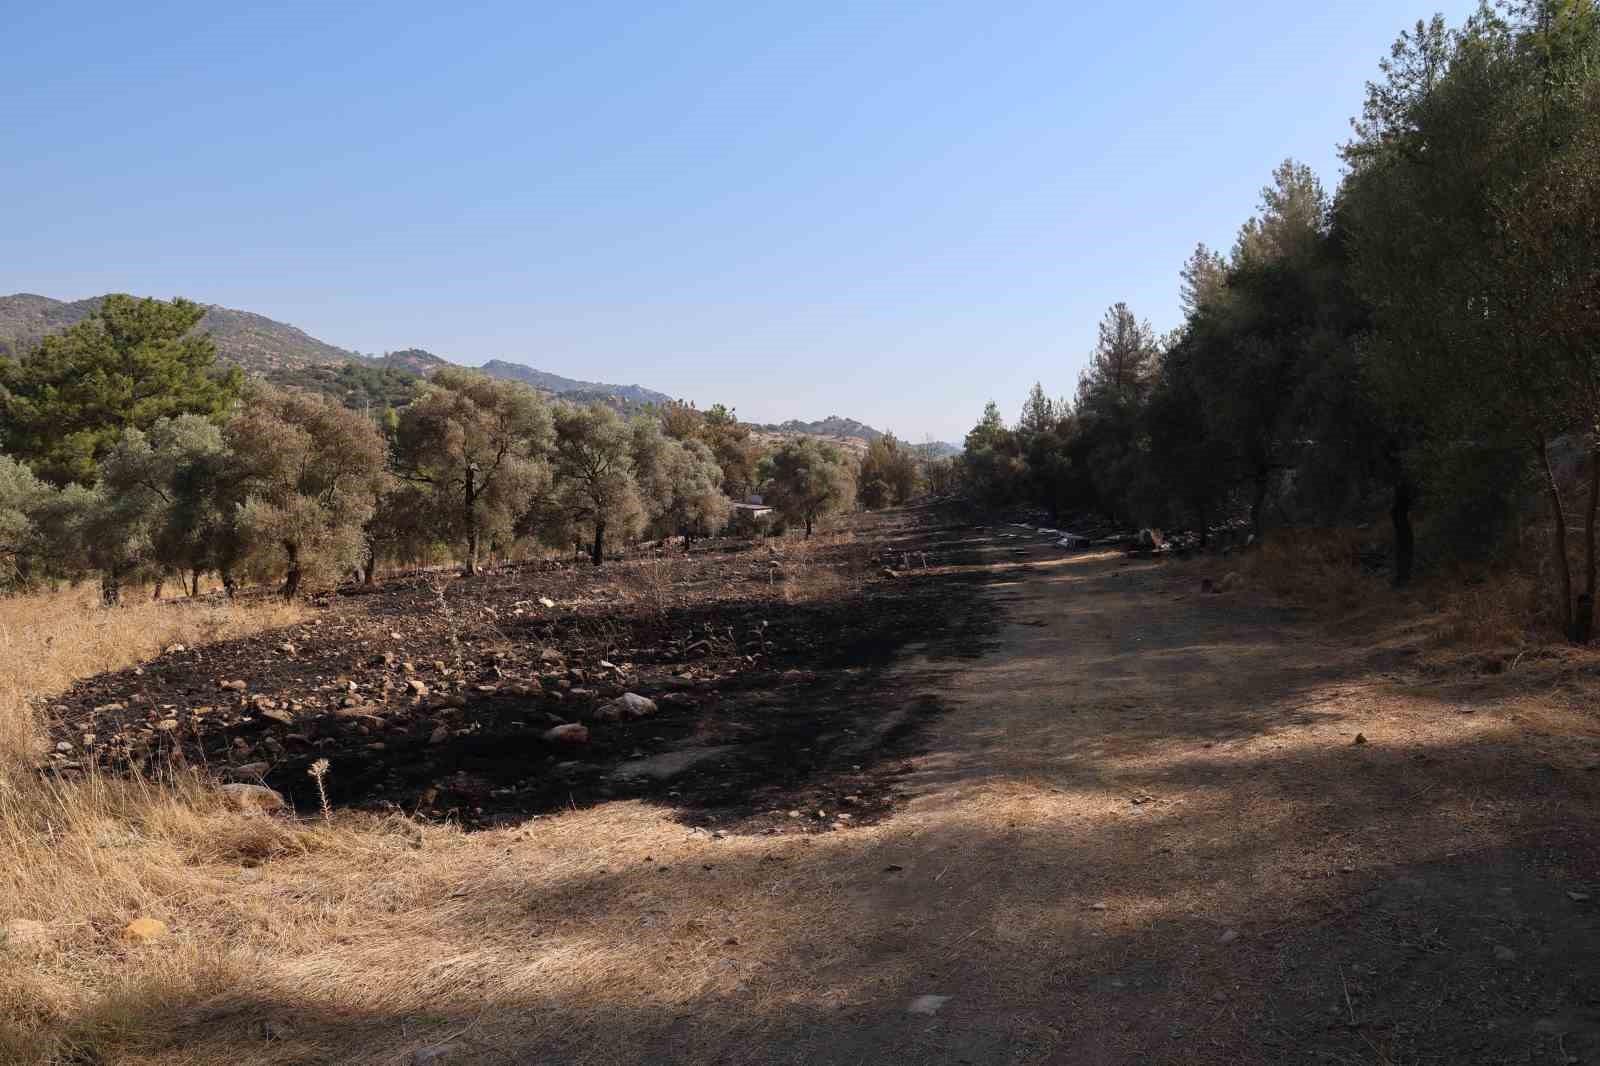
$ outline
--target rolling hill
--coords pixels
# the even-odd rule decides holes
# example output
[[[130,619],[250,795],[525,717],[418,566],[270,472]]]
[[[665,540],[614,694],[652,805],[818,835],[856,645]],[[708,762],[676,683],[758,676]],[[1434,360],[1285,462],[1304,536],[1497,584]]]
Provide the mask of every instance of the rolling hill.
[[[211,305],[197,327],[212,334],[220,358],[275,383],[319,390],[357,405],[397,406],[409,401],[420,379],[443,367],[462,364],[417,347],[371,356],[323,342],[298,328],[255,313]],[[0,356],[19,356],[49,334],[66,328],[91,315],[103,303],[104,296],[68,302],[25,293],[0,297]],[[491,377],[522,382],[543,392],[579,402],[603,402],[625,410],[673,401],[671,395],[636,384],[620,385],[572,378],[501,359],[492,359],[476,368]],[[834,415],[812,422],[796,420],[755,427],[775,437],[807,435],[860,443],[858,450],[884,434],[854,419]],[[938,444],[936,454],[948,454],[954,446]]]

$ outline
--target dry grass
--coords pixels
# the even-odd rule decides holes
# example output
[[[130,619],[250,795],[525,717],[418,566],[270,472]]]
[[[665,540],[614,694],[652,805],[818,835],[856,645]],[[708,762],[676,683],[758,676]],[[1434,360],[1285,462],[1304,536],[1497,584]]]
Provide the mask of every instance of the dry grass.
[[[294,827],[224,811],[215,794],[193,777],[177,775],[162,781],[116,779],[97,775],[71,781],[40,775],[37,769],[45,744],[36,703],[81,677],[139,662],[173,643],[200,643],[287,624],[299,618],[298,609],[276,603],[237,609],[227,605],[156,604],[139,597],[136,605],[110,610],[98,608],[93,588],[0,600],[0,930],[19,920],[47,922],[52,946],[33,965],[0,967],[0,1060],[22,1062],[48,1062],[49,1031],[96,992],[99,977],[110,977],[116,968],[101,969],[123,923],[138,915],[169,910],[165,901],[190,896],[197,866],[251,860],[308,846]]]

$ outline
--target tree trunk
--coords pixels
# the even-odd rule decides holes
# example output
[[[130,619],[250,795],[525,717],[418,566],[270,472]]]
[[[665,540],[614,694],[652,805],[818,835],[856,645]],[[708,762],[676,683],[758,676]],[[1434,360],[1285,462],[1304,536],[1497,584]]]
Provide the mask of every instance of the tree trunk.
[[[108,569],[101,572],[101,597],[103,606],[110,607],[117,606],[120,602],[120,575],[113,569]]]
[[[369,545],[361,571],[362,585],[370,587],[374,582],[377,559],[375,549]]]
[[[592,565],[599,568],[602,564],[604,558],[603,549],[603,543],[605,527],[605,522],[595,522],[594,536],[591,554]]]
[[[1269,484],[1269,476],[1263,472],[1257,476],[1255,484],[1255,491],[1251,507],[1251,525],[1254,541],[1257,546],[1261,544],[1264,534],[1265,510],[1264,506]]]
[[[1575,643],[1588,644],[1592,635],[1597,576],[1596,537],[1597,504],[1600,500],[1600,447],[1592,442],[1589,460],[1588,497],[1585,504],[1585,591],[1578,597],[1572,637]]]
[[[1408,584],[1412,575],[1414,560],[1414,532],[1410,515],[1413,498],[1413,489],[1408,479],[1402,478],[1396,480],[1393,489],[1391,519],[1393,528],[1395,557],[1393,580],[1394,587],[1401,588]]]
[[[464,495],[464,508],[467,525],[467,557],[465,565],[465,574],[470,575],[477,573],[477,565],[479,546],[479,531],[477,527],[475,513],[475,503],[477,491],[476,478],[476,464],[470,464],[467,472]]]
[[[813,519],[811,514],[807,513],[805,517],[805,537],[808,538],[812,535],[813,525]]]
[[[200,584],[204,571],[197,568],[192,571],[189,593],[192,598],[200,596]]]
[[[229,600],[234,599],[236,592],[236,583],[232,570],[225,567],[218,572],[226,595]]]
[[[299,561],[297,545],[291,542],[285,542],[284,546],[288,559],[288,567],[281,593],[282,598],[288,602],[292,602],[297,596],[302,579],[302,573]]]
[[[153,584],[152,598],[152,602],[160,602],[165,582],[165,575],[158,575]]]
[[[1536,439],[1536,447],[1545,481],[1545,487],[1552,507],[1554,531],[1553,546],[1561,597],[1559,619],[1564,635],[1571,639],[1573,635],[1572,581],[1566,547],[1566,516],[1558,482],[1550,462],[1547,442],[1542,432]]]

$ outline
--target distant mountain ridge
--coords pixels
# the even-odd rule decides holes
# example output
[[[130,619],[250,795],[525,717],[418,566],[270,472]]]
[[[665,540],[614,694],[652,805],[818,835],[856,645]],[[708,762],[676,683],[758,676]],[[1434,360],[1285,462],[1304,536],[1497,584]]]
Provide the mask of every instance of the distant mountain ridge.
[[[392,370],[425,378],[443,366],[465,366],[418,347],[372,356],[326,343],[296,327],[251,312],[210,305],[197,328],[212,334],[220,358],[281,384],[304,385],[326,391],[342,389],[339,370],[348,365],[375,370]],[[98,310],[105,296],[67,302],[35,294],[22,293],[0,297],[0,356],[19,356],[48,335],[76,324]],[[476,369],[492,377],[525,383],[539,390],[579,402],[599,401],[627,410],[645,405],[673,403],[671,395],[635,384],[620,385],[576,379],[501,359],[492,359]],[[801,434],[872,441],[885,434],[855,419],[834,415],[813,423],[795,420],[755,428],[778,434]],[[956,449],[942,443],[929,447],[944,455]]]
[[[404,371],[424,377],[445,366],[463,365],[417,347],[370,356],[320,341],[298,328],[254,313],[210,305],[197,328],[212,334],[220,359],[238,364],[246,371],[290,383],[293,372],[319,367],[337,367],[348,363]],[[105,300],[103,296],[68,302],[26,293],[0,297],[0,355],[19,355],[50,334],[67,328],[93,314]],[[627,406],[671,402],[670,395],[638,385],[619,385],[575,379],[495,358],[477,369],[492,377],[523,382],[548,393],[584,400],[613,400]]]

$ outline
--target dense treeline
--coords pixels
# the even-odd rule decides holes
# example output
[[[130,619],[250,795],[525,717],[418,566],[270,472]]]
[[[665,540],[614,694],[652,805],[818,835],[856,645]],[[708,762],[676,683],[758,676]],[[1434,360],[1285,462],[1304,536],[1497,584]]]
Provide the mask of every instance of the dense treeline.
[[[453,367],[403,382],[385,373],[337,379],[327,389],[282,389],[218,366],[210,338],[190,332],[204,309],[194,304],[114,296],[98,312],[17,359],[0,365],[0,588],[95,575],[109,604],[131,583],[178,581],[197,595],[204,575],[216,574],[230,591],[242,582],[275,582],[290,599],[309,582],[328,582],[358,571],[369,582],[381,563],[456,560],[472,573],[486,557],[579,547],[599,566],[609,547],[647,537],[712,535],[727,527],[733,501],[763,491],[785,520],[811,531],[817,518],[854,506],[857,464],[815,439],[788,440],[765,453],[730,409],[673,404],[627,418],[606,404],[552,401],[529,386]],[[865,467],[875,505],[905,501],[918,489],[917,470],[901,444],[887,437],[874,445]],[[352,389],[375,403],[351,404]],[[395,397],[388,390],[398,382],[410,395]]]
[[[990,505],[1029,504],[1051,512],[1098,511],[1131,523],[1208,528],[1226,517],[1245,516],[1258,539],[1273,522],[1362,522],[1386,510],[1393,525],[1393,579],[1408,581],[1415,551],[1414,509],[1423,513],[1429,557],[1491,553],[1505,544],[1536,485],[1550,518],[1548,603],[1555,620],[1573,640],[1588,640],[1596,590],[1596,506],[1600,493],[1600,14],[1594,0],[1531,0],[1482,8],[1455,30],[1436,18],[1401,36],[1381,68],[1343,154],[1348,172],[1331,198],[1308,167],[1282,163],[1226,256],[1199,246],[1181,270],[1184,321],[1162,338],[1119,303],[1105,314],[1095,351],[1071,401],[1052,399],[1037,385],[1011,427],[992,402],[966,440],[958,470],[967,490]],[[1581,544],[1569,545],[1573,525],[1582,526]]]

